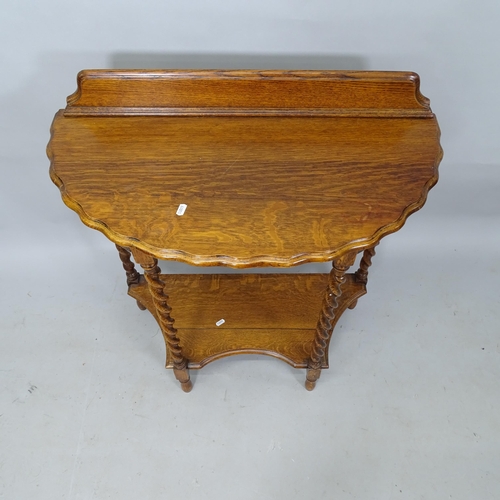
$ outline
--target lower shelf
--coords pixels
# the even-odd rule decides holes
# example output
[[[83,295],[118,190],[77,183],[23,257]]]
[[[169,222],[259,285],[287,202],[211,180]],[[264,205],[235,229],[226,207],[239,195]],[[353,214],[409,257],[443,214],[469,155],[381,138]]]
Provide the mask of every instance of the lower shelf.
[[[315,333],[315,329],[328,281],[328,274],[179,274],[175,275],[161,275],[177,329],[183,354],[189,361],[188,368],[198,369],[210,362],[223,357],[238,354],[263,354],[279,358],[297,368],[306,368]],[[348,274],[343,285],[334,325],[347,307],[355,303],[358,298],[366,293],[366,285],[355,281],[354,275]],[[142,276],[140,283],[129,287],[129,294],[141,303],[156,317],[156,312],[147,284]],[[172,367],[170,356],[167,348],[167,367]],[[322,367],[328,368],[328,354]]]

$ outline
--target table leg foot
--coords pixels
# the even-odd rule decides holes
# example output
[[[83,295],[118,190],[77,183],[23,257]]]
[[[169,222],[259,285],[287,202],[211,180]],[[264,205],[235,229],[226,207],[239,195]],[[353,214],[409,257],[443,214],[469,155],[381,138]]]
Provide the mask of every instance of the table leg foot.
[[[182,390],[187,393],[191,391],[192,387],[192,383],[190,379],[190,377],[188,369],[184,369],[180,370],[174,368],[174,374],[177,380],[180,382]]]
[[[348,307],[348,308],[352,310],[353,309],[356,307],[358,301],[356,299],[355,301],[351,303]]]
[[[141,310],[145,310],[147,309],[138,299],[136,302],[139,309]]]
[[[321,373],[321,369],[307,369],[305,385],[305,387],[308,391],[312,391],[315,387],[316,386],[316,382],[320,377]]]

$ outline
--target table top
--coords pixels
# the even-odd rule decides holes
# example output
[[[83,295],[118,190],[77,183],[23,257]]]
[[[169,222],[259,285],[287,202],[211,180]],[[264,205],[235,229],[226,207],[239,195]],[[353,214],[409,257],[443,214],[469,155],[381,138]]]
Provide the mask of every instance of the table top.
[[[361,250],[377,243],[382,237],[401,228],[408,216],[423,206],[429,189],[438,181],[437,167],[442,156],[438,124],[427,99],[420,94],[418,77],[412,73],[391,72],[165,71],[95,71],[80,72],[77,92],[68,98],[68,107],[55,115],[49,147],[52,180],[59,186],[65,203],[78,213],[84,223],[100,231],[117,244],[143,249],[158,258],[177,260],[196,265],[225,265],[233,267],[272,266],[287,267],[303,263],[332,260],[348,250]],[[183,215],[177,215],[180,204],[188,205]]]

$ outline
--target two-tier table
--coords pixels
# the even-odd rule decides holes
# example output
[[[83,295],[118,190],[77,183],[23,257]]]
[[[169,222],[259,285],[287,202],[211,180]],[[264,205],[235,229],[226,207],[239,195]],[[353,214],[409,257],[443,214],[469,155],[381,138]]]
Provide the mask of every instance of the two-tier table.
[[[328,368],[328,345],[336,322],[346,308],[354,308],[359,297],[366,293],[368,269],[380,238],[401,228],[409,215],[423,206],[429,189],[437,182],[441,153],[438,124],[427,99],[420,94],[417,74],[404,72],[275,71],[94,71],[80,72],[77,91],[69,97],[67,107],[56,114],[48,150],[51,178],[61,191],[64,202],[79,215],[85,224],[104,233],[116,245],[127,276],[128,290],[141,309],[148,309],[158,321],[166,343],[167,363],[186,392],[192,388],[188,369],[197,369],[218,358],[241,353],[268,354],[306,371],[306,389],[313,389],[322,369]],[[196,266],[262,267],[290,267],[305,263],[332,261],[330,274],[161,274],[157,259],[181,261]],[[347,273],[358,253],[363,252],[358,271]],[[131,258],[145,271],[140,275]]]

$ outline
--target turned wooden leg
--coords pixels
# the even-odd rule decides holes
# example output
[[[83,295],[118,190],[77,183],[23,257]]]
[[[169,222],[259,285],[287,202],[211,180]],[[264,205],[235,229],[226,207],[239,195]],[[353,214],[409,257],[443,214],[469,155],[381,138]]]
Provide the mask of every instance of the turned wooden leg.
[[[363,253],[363,255],[361,260],[359,269],[356,271],[355,276],[356,281],[362,283],[366,284],[368,280],[368,270],[372,263],[372,258],[375,254],[375,246],[367,249]]]
[[[127,285],[138,284],[140,279],[140,273],[135,269],[135,265],[131,260],[131,252],[125,248],[118,245],[116,245],[123,267],[126,273],[127,281]]]
[[[325,358],[326,349],[333,330],[332,322],[335,317],[335,312],[338,306],[338,299],[342,293],[341,285],[345,282],[345,273],[354,262],[356,256],[356,252],[351,252],[333,261],[333,265],[329,277],[329,283],[323,299],[323,305],[317,325],[316,332],[307,369],[305,387],[309,391],[313,390],[321,374],[321,367]]]
[[[135,269],[135,265],[131,260],[131,252],[125,248],[118,245],[116,245],[123,267],[126,272],[128,286],[138,284],[140,280],[140,273]],[[138,307],[142,310],[146,310],[146,307],[142,303],[137,300],[136,302]]]
[[[158,260],[150,255],[136,249],[132,249],[134,257],[144,270],[144,276],[148,284],[149,288],[156,310],[158,321],[166,343],[173,361],[173,369],[175,377],[179,381],[184,392],[190,392],[192,388],[192,384],[187,366],[189,362],[184,357],[180,345],[180,341],[177,335],[177,330],[173,325],[175,320],[171,316],[171,308],[168,304],[169,297],[164,290],[164,284],[160,278],[160,269],[157,264]]]
[[[177,369],[174,365],[173,371],[176,378],[180,383],[181,387],[184,392],[190,392],[192,388],[192,383],[190,379],[189,371],[186,367],[181,369]],[[187,362],[186,365],[187,367]]]
[[[306,377],[305,386],[308,391],[312,391],[315,387],[316,386],[316,382],[320,377],[321,373],[321,369],[314,369],[308,368],[306,372]]]

